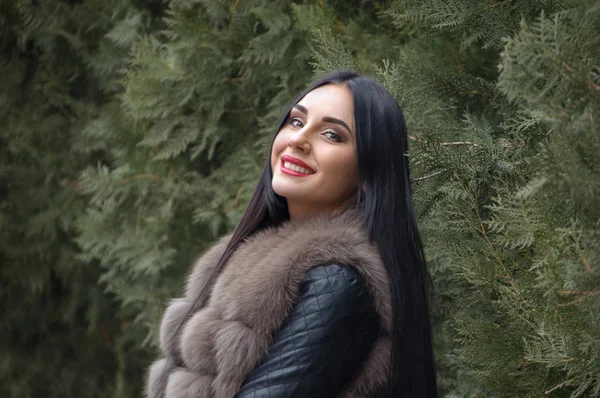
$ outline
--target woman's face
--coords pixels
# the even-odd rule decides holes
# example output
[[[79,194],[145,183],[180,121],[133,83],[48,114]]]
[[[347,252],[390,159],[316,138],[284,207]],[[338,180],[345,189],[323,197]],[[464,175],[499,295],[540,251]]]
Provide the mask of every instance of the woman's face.
[[[310,92],[291,110],[287,121],[278,133],[273,144],[271,159],[273,172],[272,187],[277,194],[286,198],[291,218],[305,216],[316,213],[333,212],[346,204],[353,199],[357,191],[359,180],[354,121],[353,99],[350,91],[346,86],[339,84],[327,84]]]

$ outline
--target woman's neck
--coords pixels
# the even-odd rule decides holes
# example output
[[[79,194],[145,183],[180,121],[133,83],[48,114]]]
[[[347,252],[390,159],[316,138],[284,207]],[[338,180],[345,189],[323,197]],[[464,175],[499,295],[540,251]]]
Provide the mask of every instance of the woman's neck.
[[[349,208],[354,207],[354,198],[350,198],[350,199],[340,204],[333,206],[319,206],[312,203],[308,203],[288,202],[288,211],[290,220],[297,221],[321,215],[329,215],[334,216],[345,211]]]

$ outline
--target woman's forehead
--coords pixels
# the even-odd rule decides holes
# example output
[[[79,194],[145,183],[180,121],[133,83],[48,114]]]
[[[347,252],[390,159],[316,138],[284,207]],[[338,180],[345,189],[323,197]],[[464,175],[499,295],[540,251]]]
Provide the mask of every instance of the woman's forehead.
[[[327,84],[310,91],[297,103],[307,110],[309,114],[313,112],[323,116],[328,116],[340,118],[349,121],[353,120],[353,99],[351,91],[347,86],[340,84]]]

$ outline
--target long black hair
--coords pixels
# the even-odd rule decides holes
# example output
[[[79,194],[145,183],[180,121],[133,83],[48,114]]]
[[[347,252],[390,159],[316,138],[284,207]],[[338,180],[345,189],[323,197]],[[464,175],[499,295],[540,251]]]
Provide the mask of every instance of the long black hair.
[[[315,82],[295,98],[277,128],[278,133],[288,120],[289,110],[309,92],[325,84],[345,84],[350,90],[353,97],[357,152],[360,178],[359,187],[354,205],[362,216],[370,240],[378,248],[389,278],[392,303],[392,346],[390,356],[391,364],[388,379],[388,395],[392,397],[417,397],[422,398],[437,397],[437,393],[428,305],[428,278],[422,245],[412,206],[408,158],[408,138],[403,115],[395,100],[383,86],[370,78],[345,71],[340,71],[329,74]],[[286,200],[274,192],[271,182],[273,174],[270,148],[265,166],[253,195],[222,257],[211,278],[215,278],[234,251],[249,236],[263,229],[278,225],[290,218]],[[207,300],[208,292],[203,292],[200,302]]]

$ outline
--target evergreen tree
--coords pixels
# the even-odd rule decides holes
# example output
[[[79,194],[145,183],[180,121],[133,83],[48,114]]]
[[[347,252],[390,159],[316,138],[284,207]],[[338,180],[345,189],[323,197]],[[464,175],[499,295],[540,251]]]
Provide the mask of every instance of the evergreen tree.
[[[442,386],[447,396],[556,397],[600,396],[600,316],[599,219],[600,175],[595,155],[600,149],[600,130],[596,122],[600,111],[600,2],[543,2],[399,1],[388,11],[398,24],[415,23],[419,29],[418,37],[406,46],[402,54],[379,69],[384,80],[397,95],[406,112],[413,137],[413,162],[418,204],[429,260],[433,271],[444,322],[437,328]]]
[[[139,383],[127,383],[127,379],[141,379],[146,356],[138,341],[145,334],[130,327],[132,316],[121,311],[113,295],[105,293],[96,262],[82,259],[74,240],[76,232],[75,221],[85,212],[86,202],[79,194],[79,176],[84,168],[104,158],[106,145],[102,136],[82,135],[81,131],[102,112],[116,87],[112,81],[124,65],[128,48],[135,37],[125,37],[121,33],[133,24],[140,28],[156,19],[150,11],[138,9],[128,2],[1,1],[0,6],[0,124],[0,319],[0,397],[119,397],[139,395]]]
[[[139,396],[146,365],[154,354],[159,319],[168,299],[181,293],[183,278],[193,259],[218,237],[234,227],[257,181],[274,129],[288,101],[317,74],[347,67],[379,78],[399,100],[408,122],[416,205],[435,287],[435,334],[441,395],[451,397],[486,396],[509,397],[588,397],[600,395],[600,324],[599,169],[595,158],[600,146],[597,122],[600,109],[600,1],[517,1],[423,0],[365,1],[176,0],[143,4],[121,0],[68,2],[0,1],[3,82],[0,92],[0,149],[1,289],[0,396]]]

